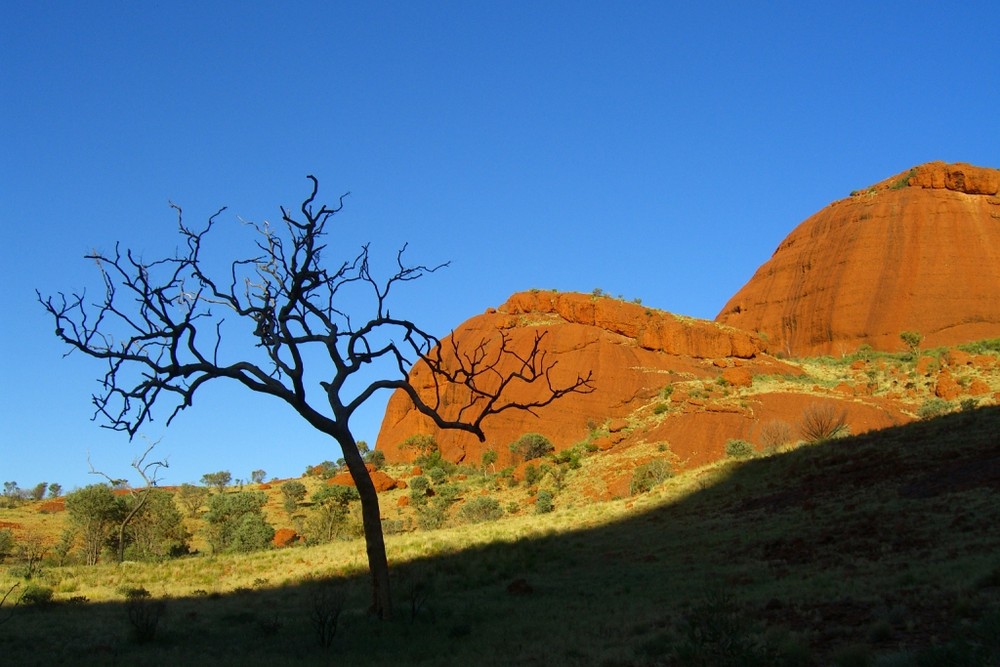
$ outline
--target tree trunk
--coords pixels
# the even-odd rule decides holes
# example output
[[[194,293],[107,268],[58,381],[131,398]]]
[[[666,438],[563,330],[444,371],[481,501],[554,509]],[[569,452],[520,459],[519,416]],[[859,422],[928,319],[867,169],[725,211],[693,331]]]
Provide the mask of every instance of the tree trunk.
[[[350,473],[357,489],[361,502],[363,525],[370,575],[372,580],[373,594],[371,611],[380,619],[389,619],[392,615],[392,607],[390,591],[389,572],[377,493],[363,459],[352,436],[337,437]]]

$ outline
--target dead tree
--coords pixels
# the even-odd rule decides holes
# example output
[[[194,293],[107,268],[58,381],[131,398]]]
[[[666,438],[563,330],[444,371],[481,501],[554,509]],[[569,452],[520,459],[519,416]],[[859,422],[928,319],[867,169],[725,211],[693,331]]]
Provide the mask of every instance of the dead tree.
[[[373,612],[384,619],[392,614],[388,569],[377,494],[350,428],[350,419],[359,407],[380,390],[403,389],[418,410],[444,429],[462,429],[483,439],[483,418],[509,410],[534,410],[570,393],[592,391],[590,374],[557,384],[537,337],[531,350],[516,355],[502,334],[499,346],[485,342],[468,350],[460,350],[452,337],[444,344],[411,321],[390,316],[388,298],[393,288],[446,267],[404,264],[405,245],[396,253],[396,266],[385,279],[372,274],[367,244],[348,260],[327,264],[327,226],[343,208],[344,194],[335,206],[315,205],[319,181],[310,175],[311,191],[296,212],[280,208],[282,224],[244,223],[255,232],[255,256],[233,259],[219,277],[212,273],[205,240],[225,209],[218,210],[200,230],[189,226],[174,203],[182,246],[172,257],[149,261],[116,245],[114,253],[93,252],[86,257],[98,263],[105,293],[92,304],[82,292],[37,298],[55,320],[55,334],[73,349],[106,362],[101,391],[93,397],[96,416],[106,427],[133,435],[153,417],[154,406],[167,412],[167,424],[192,402],[199,389],[210,380],[228,379],[285,403],[313,427],[337,440],[359,493],[373,593]],[[455,419],[441,415],[441,389],[450,383],[465,386],[469,400]],[[436,396],[421,396],[410,383],[408,373],[417,362],[435,376]],[[510,401],[512,387],[537,384],[545,388],[531,401]],[[369,303],[361,317],[352,317],[350,296],[360,292]]]

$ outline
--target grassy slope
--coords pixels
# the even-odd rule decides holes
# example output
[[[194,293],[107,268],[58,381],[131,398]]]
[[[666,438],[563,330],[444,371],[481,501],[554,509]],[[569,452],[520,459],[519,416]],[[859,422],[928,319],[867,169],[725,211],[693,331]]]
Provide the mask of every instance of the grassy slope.
[[[9,664],[176,664],[399,664],[556,665],[753,664],[861,664],[877,655],[887,664],[915,664],[920,650],[929,664],[963,664],[955,638],[984,632],[996,639],[1000,566],[1000,407],[988,407],[740,463],[725,462],[683,474],[640,498],[560,510],[545,516],[522,515],[487,524],[389,537],[389,550],[396,580],[397,619],[382,624],[367,617],[363,551],[359,542],[267,552],[249,557],[192,558],[156,565],[49,568],[44,577],[62,599],[85,594],[92,602],[17,609],[0,628],[0,653]],[[141,585],[168,602],[156,641],[142,646],[132,641],[121,589]],[[309,618],[317,591],[330,584],[347,596],[338,634],[330,650],[318,648]],[[507,591],[517,579],[525,579],[524,593]],[[1000,657],[996,644],[983,664]]]

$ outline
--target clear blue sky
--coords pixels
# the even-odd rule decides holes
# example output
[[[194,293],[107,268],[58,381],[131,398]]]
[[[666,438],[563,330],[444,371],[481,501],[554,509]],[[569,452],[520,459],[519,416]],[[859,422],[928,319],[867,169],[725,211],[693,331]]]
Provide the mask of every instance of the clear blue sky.
[[[347,258],[369,239],[376,255],[389,258],[407,240],[414,261],[452,261],[452,267],[400,292],[395,309],[440,335],[519,290],[541,288],[588,292],[596,287],[680,314],[711,319],[796,224],[835,199],[922,162],[939,159],[999,167],[1000,11],[994,2],[718,3],[640,2],[105,2],[6,2],[0,18],[0,212],[6,244],[0,423],[0,479],[29,487],[43,480],[73,487],[101,480],[87,475],[87,458],[113,476],[123,476],[142,445],[90,422],[100,362],[64,351],[34,294],[99,288],[94,266],[81,257],[92,248],[110,249],[117,240],[151,258],[171,253],[177,242],[169,199],[181,204],[192,222],[228,205],[216,242],[241,234],[236,215],[260,221],[302,201],[312,172],[331,199],[349,190],[343,230],[334,240]],[[207,392],[166,431],[159,421],[143,433],[171,463],[162,483],[197,481],[203,473],[223,469],[245,478],[258,467],[272,476],[297,476],[309,464],[341,456],[335,445],[300,422],[282,405],[222,385]],[[354,422],[357,437],[375,441],[386,395]]]

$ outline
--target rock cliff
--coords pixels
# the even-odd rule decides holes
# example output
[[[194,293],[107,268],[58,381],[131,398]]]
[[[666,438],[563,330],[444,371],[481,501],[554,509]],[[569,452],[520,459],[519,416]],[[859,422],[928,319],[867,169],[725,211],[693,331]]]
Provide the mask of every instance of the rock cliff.
[[[675,383],[701,379],[711,383],[726,372],[731,379],[718,382],[749,382],[754,374],[795,371],[763,353],[760,340],[753,334],[716,323],[679,316],[606,297],[579,294],[535,291],[513,295],[504,305],[468,320],[454,331],[459,348],[471,349],[483,341],[497,341],[500,330],[508,334],[512,349],[523,353],[534,342],[536,334],[543,331],[542,350],[556,365],[552,375],[557,382],[569,383],[579,373],[593,372],[594,392],[570,395],[533,413],[507,412],[484,421],[487,443],[481,443],[472,435],[454,431],[440,431],[428,419],[414,410],[406,394],[397,391],[390,399],[376,446],[392,461],[412,460],[413,452],[399,449],[400,443],[413,434],[433,434],[445,458],[457,462],[478,463],[485,448],[497,450],[501,466],[514,462],[507,446],[525,432],[538,432],[548,437],[559,451],[605,429],[607,445],[618,443],[635,430],[630,427],[607,430],[609,424],[629,416],[650,403]],[[454,417],[464,401],[461,387],[446,387],[444,395],[445,417]],[[419,391],[429,396],[433,390],[428,371],[419,366],[409,376]],[[693,445],[701,441],[700,434],[690,434]],[[541,387],[524,387],[527,396]]]
[[[936,162],[915,167],[827,206],[794,229],[744,287],[732,296],[715,321],[761,334],[771,353],[798,356],[851,353],[865,342],[878,350],[897,351],[905,349],[899,333],[914,330],[923,335],[925,346],[951,345],[1000,335],[1000,170]]]

